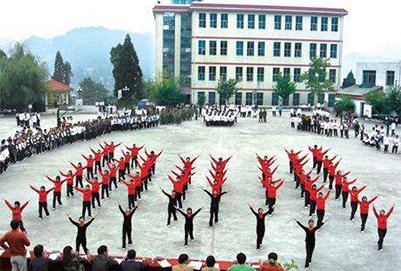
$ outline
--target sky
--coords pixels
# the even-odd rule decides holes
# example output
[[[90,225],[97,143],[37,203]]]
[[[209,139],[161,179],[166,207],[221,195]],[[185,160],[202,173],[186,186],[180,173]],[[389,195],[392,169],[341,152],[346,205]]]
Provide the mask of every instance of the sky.
[[[151,0],[71,0],[67,1],[55,0],[2,0],[0,22],[0,41],[4,43],[9,40],[18,41],[34,36],[45,37],[52,37],[62,35],[73,28],[93,26],[102,26],[112,29],[118,29],[141,33],[146,32],[154,32],[152,8],[157,1]],[[401,1],[393,0],[376,1],[372,0],[246,0],[206,0],[206,2],[227,3],[267,4],[345,8],[349,13],[345,20],[344,39],[344,53],[357,52],[363,55],[380,57],[384,58],[401,59],[401,37],[398,33],[400,22]],[[171,0],[160,0],[167,5]]]

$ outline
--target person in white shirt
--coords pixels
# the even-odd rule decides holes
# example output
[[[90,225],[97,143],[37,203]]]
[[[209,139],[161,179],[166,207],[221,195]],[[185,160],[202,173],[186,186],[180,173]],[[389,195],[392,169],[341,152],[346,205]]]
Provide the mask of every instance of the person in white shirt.
[[[398,135],[394,136],[392,136],[392,146],[393,144],[392,149],[392,153],[394,154],[398,153],[398,148],[400,141],[400,139]]]
[[[394,122],[392,122],[390,126],[391,132],[391,136],[394,136],[395,135],[396,123]]]
[[[384,152],[388,152],[388,150],[390,142],[390,137],[388,135],[384,135],[383,140],[384,148]]]

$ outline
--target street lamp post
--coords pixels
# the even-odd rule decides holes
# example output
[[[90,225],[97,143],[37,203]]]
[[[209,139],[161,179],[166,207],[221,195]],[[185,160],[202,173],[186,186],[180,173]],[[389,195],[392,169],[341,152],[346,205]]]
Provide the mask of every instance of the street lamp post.
[[[79,99],[83,98],[81,97],[82,93],[82,91],[83,91],[81,87],[80,86],[77,88],[78,98]]]

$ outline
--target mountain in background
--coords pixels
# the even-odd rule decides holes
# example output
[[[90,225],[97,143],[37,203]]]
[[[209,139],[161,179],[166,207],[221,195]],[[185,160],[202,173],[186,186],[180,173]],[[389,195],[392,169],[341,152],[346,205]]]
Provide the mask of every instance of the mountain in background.
[[[130,34],[133,43],[139,58],[141,68],[145,76],[149,77],[153,77],[155,68],[154,59],[154,54],[153,35],[150,33],[139,34],[121,30],[112,30],[102,27],[88,27],[74,29],[68,32],[64,35],[51,38],[30,37],[22,43],[34,54],[47,63],[50,74],[53,74],[56,52],[60,51],[64,61],[70,61],[74,75],[72,79],[71,85],[76,86],[84,77],[89,76],[93,79],[102,83],[109,89],[114,89],[114,80],[112,74],[112,66],[110,60],[110,50],[119,43],[123,43],[126,33]]]

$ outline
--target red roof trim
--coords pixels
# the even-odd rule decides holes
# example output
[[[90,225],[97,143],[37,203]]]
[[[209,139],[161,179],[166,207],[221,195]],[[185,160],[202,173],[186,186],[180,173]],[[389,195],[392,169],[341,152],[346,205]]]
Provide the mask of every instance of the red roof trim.
[[[166,12],[171,11],[180,12],[184,12],[189,11],[189,6],[175,5],[157,5],[153,8],[153,12]]]
[[[72,88],[66,84],[57,80],[53,78],[46,82],[46,89],[51,92],[69,92],[73,90],[73,88]]]

